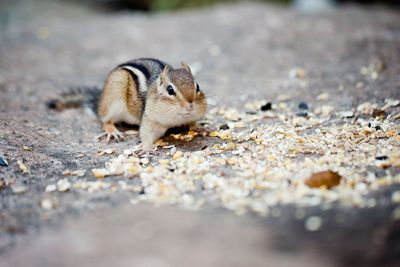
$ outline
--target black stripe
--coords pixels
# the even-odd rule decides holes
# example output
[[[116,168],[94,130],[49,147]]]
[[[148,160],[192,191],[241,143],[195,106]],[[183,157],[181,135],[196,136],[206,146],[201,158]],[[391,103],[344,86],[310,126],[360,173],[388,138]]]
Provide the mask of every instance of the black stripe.
[[[146,79],[147,80],[149,79],[151,74],[150,73],[148,69],[144,66],[140,64],[127,62],[128,63],[124,63],[117,66],[120,67],[125,67],[127,66],[135,68],[142,72]],[[134,74],[131,70],[130,72]],[[130,69],[125,69],[128,70]]]
[[[133,80],[136,86],[136,91],[138,96],[140,96],[141,92],[140,90],[141,88],[140,89],[139,79],[135,73],[129,69],[124,69],[126,70],[130,73]],[[123,65],[126,66],[128,65]]]
[[[157,59],[151,58],[143,58],[143,60],[146,60],[151,61],[155,63],[159,66],[162,71],[164,68],[167,64]]]

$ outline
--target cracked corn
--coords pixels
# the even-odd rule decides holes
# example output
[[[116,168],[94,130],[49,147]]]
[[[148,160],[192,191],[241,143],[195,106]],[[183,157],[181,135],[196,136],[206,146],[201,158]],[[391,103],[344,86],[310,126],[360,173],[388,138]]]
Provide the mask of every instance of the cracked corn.
[[[139,158],[132,152],[125,152],[107,162],[105,168],[91,170],[97,179],[115,175],[138,178],[140,185],[130,185],[130,179],[123,183],[116,183],[112,178],[106,181],[79,181],[73,184],[71,188],[91,191],[106,190],[113,188],[141,193],[133,196],[131,203],[143,201],[158,205],[165,204],[173,204],[196,210],[206,204],[223,206],[240,214],[247,211],[253,211],[262,215],[275,214],[274,208],[279,204],[292,204],[305,207],[338,201],[342,205],[356,207],[369,207],[374,200],[367,196],[369,192],[400,181],[398,170],[400,163],[400,153],[399,122],[386,110],[388,117],[374,116],[374,110],[380,109],[378,104],[366,102],[350,113],[346,110],[335,110],[328,106],[316,107],[315,112],[309,111],[307,117],[296,116],[296,111],[291,111],[288,105],[272,105],[272,110],[261,111],[260,107],[266,103],[258,102],[246,103],[245,107],[249,112],[224,107],[211,110],[207,119],[211,125],[207,137],[192,130],[187,134],[176,134],[171,137],[185,143],[197,138],[215,140],[203,150],[191,152],[183,152],[179,146],[163,140],[156,142],[161,156],[156,159]],[[334,177],[322,177],[315,186],[309,186],[307,180],[315,174],[329,171]],[[306,227],[315,230],[319,229],[320,224],[314,217]],[[395,100],[386,101],[386,106],[392,107],[398,104]],[[218,130],[221,121],[230,127]],[[318,98],[324,101],[329,96],[323,95]],[[397,202],[397,193],[393,198]]]

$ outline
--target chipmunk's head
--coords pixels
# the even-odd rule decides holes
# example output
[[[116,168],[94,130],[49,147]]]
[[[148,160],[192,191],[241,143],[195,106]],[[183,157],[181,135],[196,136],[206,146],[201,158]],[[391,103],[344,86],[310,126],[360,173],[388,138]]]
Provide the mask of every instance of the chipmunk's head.
[[[168,65],[165,67],[160,75],[157,87],[157,97],[161,106],[162,106],[166,116],[172,116],[181,123],[196,121],[202,117],[205,113],[207,108],[207,104],[204,92],[203,92],[198,84],[194,79],[193,75],[188,65],[182,62],[182,68],[177,69],[173,69]]]

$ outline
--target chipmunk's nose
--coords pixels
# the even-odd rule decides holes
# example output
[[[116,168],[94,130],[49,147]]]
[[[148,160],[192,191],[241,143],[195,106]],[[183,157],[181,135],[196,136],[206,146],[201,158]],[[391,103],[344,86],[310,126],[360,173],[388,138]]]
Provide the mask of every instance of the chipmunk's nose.
[[[193,109],[193,103],[190,101],[187,105],[186,103],[185,109],[189,112],[191,112]]]

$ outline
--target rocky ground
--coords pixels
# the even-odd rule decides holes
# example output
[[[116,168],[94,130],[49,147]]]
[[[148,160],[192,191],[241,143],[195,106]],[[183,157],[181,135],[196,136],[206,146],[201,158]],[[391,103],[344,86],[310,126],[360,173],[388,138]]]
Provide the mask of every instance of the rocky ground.
[[[256,4],[238,4],[164,14],[122,13],[106,13],[51,1],[15,1],[1,4],[0,89],[0,155],[9,165],[0,167],[0,266],[111,266],[217,266],[397,266],[400,261],[399,125],[400,23],[399,11],[376,8],[346,7],[325,15],[305,15],[289,9]],[[129,59],[144,56],[156,57],[177,65],[184,59],[197,71],[197,80],[209,97],[210,111],[204,122],[207,133],[184,142],[170,137],[158,155],[147,162],[132,156],[130,150],[138,144],[137,135],[129,135],[127,142],[107,144],[94,139],[102,130],[95,116],[83,109],[60,112],[46,110],[45,102],[73,86],[100,86],[106,74],[116,65]],[[327,168],[333,169],[343,176],[340,185],[330,190],[307,188],[303,182],[313,173]],[[119,174],[97,179],[91,170],[104,168],[107,161],[124,169]],[[312,147],[295,146],[290,138],[312,143]],[[219,128],[226,123],[231,130],[221,132]],[[272,109],[265,111],[260,108],[269,102]],[[193,182],[194,190],[182,181]],[[262,166],[261,173],[252,163]]]

